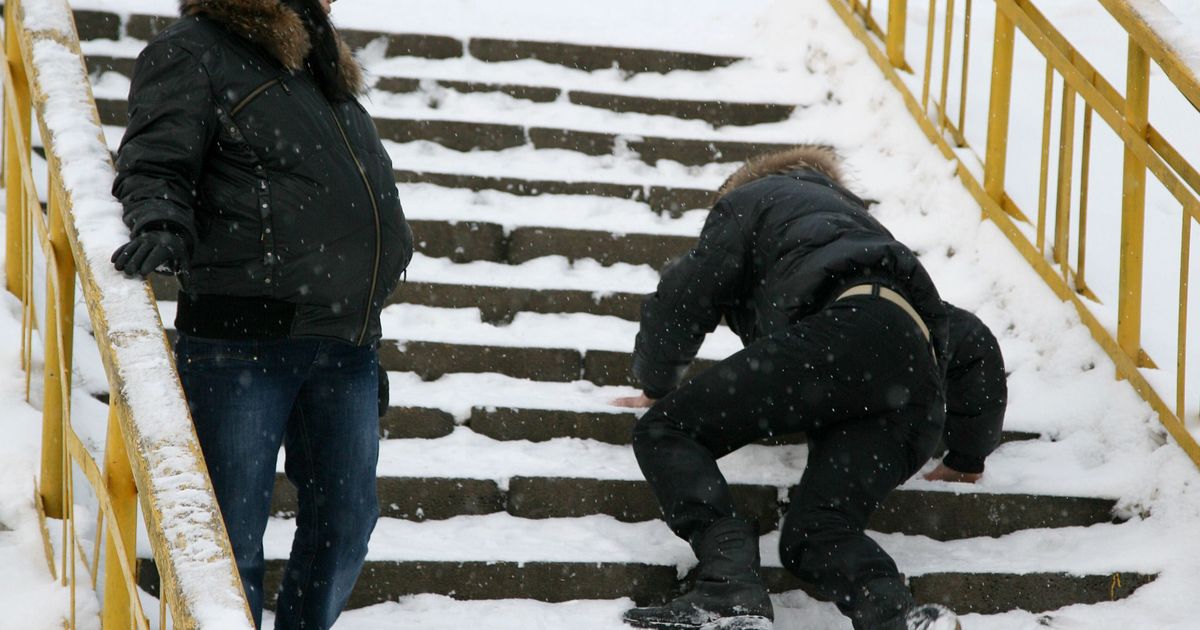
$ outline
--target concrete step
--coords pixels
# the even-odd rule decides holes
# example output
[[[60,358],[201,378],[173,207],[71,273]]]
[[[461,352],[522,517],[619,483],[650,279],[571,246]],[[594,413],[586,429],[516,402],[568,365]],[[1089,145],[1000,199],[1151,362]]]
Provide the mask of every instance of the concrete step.
[[[431,341],[384,341],[380,348],[380,364],[388,371],[411,372],[418,374],[423,380],[433,380],[448,374],[461,373],[495,373],[517,378],[541,381],[568,382],[583,380],[599,385],[636,385],[630,373],[631,355],[624,352],[601,350],[578,351],[574,349],[521,347],[461,344]],[[713,365],[713,360],[697,359],[688,373],[689,377]]]
[[[419,593],[445,594],[460,599],[530,599],[552,602],[630,597],[640,606],[663,602],[682,591],[675,567],[635,563],[471,561],[368,561],[350,598],[348,608],[360,608]],[[983,573],[951,572],[908,576],[909,585],[918,601],[943,603],[961,614],[994,614],[1017,609],[1041,613],[1074,604],[1091,604],[1123,599],[1155,579],[1153,575],[1131,572],[1097,575],[1081,575],[1065,573]],[[763,567],[764,578],[771,593],[804,590],[816,597],[812,589],[779,567]],[[158,594],[158,573],[151,560],[139,562],[138,584],[153,596]],[[276,594],[285,562],[272,559],[267,562],[266,591]],[[274,597],[269,598],[268,608],[274,608]]]
[[[500,513],[528,519],[576,518],[603,514],[631,523],[661,519],[661,510],[646,481],[634,480],[518,476],[509,478],[504,487],[489,478],[383,477],[378,482],[379,501],[383,517],[420,521]],[[872,517],[867,528],[878,533],[922,536],[941,541],[989,536],[998,537],[1025,529],[1086,526],[1114,522],[1112,512],[1116,502],[1108,499],[1021,494],[963,493],[900,488],[892,492]],[[739,514],[756,522],[761,535],[776,530],[788,504],[780,499],[790,489],[764,485],[730,484]],[[277,477],[271,512],[278,516],[293,517],[297,509],[295,490],[282,474]]]
[[[665,73],[677,70],[705,71],[728,66],[742,60],[738,57],[701,53],[581,44],[486,38],[460,39],[447,36],[388,32],[348,28],[338,31],[353,49],[382,39],[386,40],[385,56],[408,56],[432,59],[448,59],[467,55],[483,61],[500,62],[531,59],[584,71],[603,70],[615,67],[628,74],[645,72]],[[175,15],[132,14],[123,19],[119,13],[93,10],[75,10],[75,19],[81,40],[116,39],[125,36],[147,41],[175,20]]]
[[[409,341],[405,342],[385,341],[380,348],[380,364],[388,371],[413,372],[425,380],[433,380],[448,374],[461,373],[496,373],[517,378],[542,381],[565,382],[584,380],[600,385],[635,385],[630,374],[631,358],[628,353],[600,350],[579,351],[574,349],[517,347],[461,344],[430,341]],[[689,376],[711,366],[715,362],[701,359],[694,362]]]
[[[604,266],[622,263],[660,268],[671,260],[688,251],[695,243],[696,237],[652,234],[616,234],[612,232],[542,227],[519,227],[509,230],[496,223],[465,221],[450,223],[441,221],[411,220],[410,224],[414,232],[416,251],[430,257],[447,258],[455,262],[486,261],[518,264],[545,256],[563,256],[573,261],[585,259],[595,260]]]
[[[688,52],[658,50],[552,42],[542,42],[485,38],[474,38],[469,41],[468,50],[470,56],[483,61],[500,62],[533,59],[570,68],[588,71],[616,68],[628,74],[647,72],[663,74],[677,70],[705,71],[729,66],[741,60],[737,57]]]
[[[431,184],[448,188],[457,188],[475,191],[493,190],[520,196],[553,195],[585,195],[617,198],[645,202],[652,210],[677,215],[687,210],[711,207],[715,200],[715,191],[710,189],[605,182],[538,180],[516,177],[479,175],[443,172],[428,170],[396,169],[395,174],[398,183]]]
[[[408,93],[420,91],[423,85],[433,86],[462,93],[501,93],[519,99],[540,103],[554,102],[565,94],[569,103],[617,112],[667,116],[683,119],[703,120],[715,126],[746,126],[784,121],[794,112],[797,106],[767,103],[743,103],[722,101],[678,99],[666,97],[635,96],[592,91],[566,90],[554,87],[438,79],[423,79],[408,77],[384,77],[375,84],[374,89],[395,93]],[[127,123],[127,102],[123,99],[96,99],[103,124],[123,126]],[[123,60],[111,57],[95,57],[88,60],[89,70],[94,71],[117,71],[128,76],[132,71],[131,60]]]
[[[791,147],[794,143],[774,143],[627,135],[615,133],[470,121],[393,118],[375,117],[376,124],[382,138],[400,143],[428,141],[462,152],[477,150],[496,151],[529,145],[537,149],[561,149],[594,156],[614,155],[620,149],[630,151],[647,164],[654,165],[660,160],[671,160],[687,166],[698,166],[715,163],[739,162],[762,153]]]
[[[562,438],[588,439],[615,445],[628,445],[638,413],[617,411],[584,411],[565,409],[543,409],[482,404],[471,406],[464,419],[457,422],[453,413],[436,407],[400,405],[391,406],[381,422],[381,430],[384,438],[398,439],[443,437],[450,434],[460,424],[479,434],[496,440],[507,441],[521,440],[539,442]],[[1031,432],[1005,431],[1001,441],[1008,442],[1039,439],[1039,435]],[[765,440],[763,444],[793,444],[804,442],[804,435],[800,433]]]
[[[462,93],[502,93],[518,99],[541,103],[553,102],[566,95],[567,101],[573,104],[618,112],[668,116],[675,118],[706,121],[716,127],[727,126],[749,126],[786,120],[796,109],[795,105],[768,103],[751,103],[641,96],[582,90],[565,90],[554,87],[439,79],[424,79],[409,77],[392,76],[381,78],[375,85],[376,89],[398,93],[418,92],[425,84]]]
[[[588,313],[634,320],[638,319],[642,293],[602,292],[566,289],[536,289],[517,287],[437,282],[423,282],[408,280],[389,296],[388,304],[410,304],[447,308],[480,308],[483,322],[497,324],[510,322],[518,312],[547,313]],[[174,277],[155,274],[150,278],[156,298],[161,301],[175,301],[180,286]]]

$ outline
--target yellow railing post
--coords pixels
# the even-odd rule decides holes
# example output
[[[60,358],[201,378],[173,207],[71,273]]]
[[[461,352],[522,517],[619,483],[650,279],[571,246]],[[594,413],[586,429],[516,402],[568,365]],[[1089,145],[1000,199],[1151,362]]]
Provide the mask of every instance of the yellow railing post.
[[[998,10],[996,14],[989,114],[984,169],[984,189],[987,195],[1003,207],[1010,109],[1014,52],[1015,26],[1005,13]]]
[[[110,524],[105,546],[105,557],[109,563],[117,562],[117,540],[124,542],[124,553],[127,558],[134,558],[137,508],[137,490],[120,426],[117,407],[113,404],[110,408],[105,455],[104,480],[112,501],[115,521]],[[121,571],[111,567],[105,571],[104,594],[101,619],[103,628],[133,628],[133,610],[130,585],[127,584]]]
[[[20,162],[17,147],[17,137],[24,137],[27,143],[30,136],[32,114],[27,77],[22,64],[12,60],[21,60],[20,45],[15,20],[5,20],[5,47],[6,59],[12,78],[13,88],[11,94],[6,90],[4,98],[11,101],[5,106],[15,108],[19,122],[16,128],[10,123],[11,119],[6,113],[3,120],[4,132],[4,182],[6,189],[6,285],[8,290],[17,295],[24,295],[24,251],[23,242],[24,227],[23,217],[24,201]],[[5,15],[13,15],[11,8]]]
[[[1075,141],[1074,134],[1076,123],[1075,111],[1076,93],[1068,84],[1063,86],[1063,96],[1060,135],[1055,227],[1055,235],[1053,247],[1053,261],[1059,265],[1064,281],[1070,281],[1069,253],[1069,234]]]
[[[64,425],[69,422],[69,405],[73,335],[75,271],[73,257],[66,235],[61,206],[53,191],[58,190],[56,179],[52,171],[50,178],[50,190],[48,207],[50,250],[45,254],[54,264],[48,266],[55,274],[54,278],[48,277],[43,331],[44,349],[43,430],[40,491],[48,517],[62,519],[69,506],[65,505],[64,472]]]
[[[888,22],[886,40],[888,59],[893,66],[900,70],[909,70],[905,57],[907,14],[907,0],[890,0],[888,8]]]
[[[1122,350],[1140,365],[1140,342],[1144,243],[1144,223],[1146,184],[1146,166],[1127,143],[1124,153],[1124,179],[1122,195],[1122,215],[1117,340]],[[1129,42],[1125,117],[1128,125],[1144,138],[1148,124],[1149,90],[1149,56],[1131,37]]]

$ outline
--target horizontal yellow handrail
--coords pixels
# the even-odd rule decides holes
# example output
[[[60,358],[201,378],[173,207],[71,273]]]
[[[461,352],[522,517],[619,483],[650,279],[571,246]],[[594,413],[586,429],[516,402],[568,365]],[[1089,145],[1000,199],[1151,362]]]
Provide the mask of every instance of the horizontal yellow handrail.
[[[1128,33],[1141,49],[1145,51],[1163,70],[1166,75],[1193,106],[1200,110],[1200,43],[1190,39],[1196,35],[1188,33],[1178,19],[1158,0],[1098,0]]]

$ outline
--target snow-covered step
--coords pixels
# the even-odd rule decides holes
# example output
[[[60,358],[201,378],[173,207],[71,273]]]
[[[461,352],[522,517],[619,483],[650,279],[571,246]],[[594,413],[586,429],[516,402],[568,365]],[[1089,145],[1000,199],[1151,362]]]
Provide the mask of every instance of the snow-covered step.
[[[631,353],[638,323],[616,317],[579,313],[552,314],[520,312],[508,324],[496,325],[486,323],[479,308],[441,308],[407,304],[393,304],[382,311],[383,337],[379,351],[380,365],[389,372],[413,372],[426,381],[457,373],[494,373],[522,379],[562,382],[585,380],[600,385],[631,385]],[[740,341],[728,328],[720,327],[706,339],[688,374],[693,375],[740,349]],[[175,302],[159,301],[158,306],[161,319],[173,339],[176,306]]]
[[[623,523],[607,516],[533,520],[495,514],[418,523],[396,519],[381,519],[373,535],[366,566],[349,603],[352,609],[419,593],[437,593],[461,599],[531,599],[550,602],[629,597],[641,603],[659,601],[673,593],[678,579],[696,564],[689,548],[660,522]],[[1152,541],[1135,542],[1146,533],[1138,522],[1122,524],[1020,532],[1003,537],[937,542],[919,536],[877,535],[877,539],[897,560],[919,600],[946,602],[962,613],[992,613],[1014,609],[1043,612],[1074,603],[1092,603],[1123,598],[1151,580],[1166,551]],[[284,559],[290,550],[294,522],[272,518],[265,539],[268,592],[276,589]],[[773,592],[796,590],[805,586],[780,568],[777,533],[760,538],[766,583]],[[157,575],[149,561],[143,561],[139,582],[153,593]],[[1109,547],[1114,537],[1134,542],[1115,554]],[[1041,540],[1052,537],[1054,545],[1047,549]]]
[[[486,62],[505,62],[523,60],[533,60],[586,71],[616,69],[628,74],[647,72],[663,74],[679,70],[706,71],[729,66],[740,61],[739,57],[704,53],[554,42],[491,38],[472,38],[466,41],[457,38],[439,35],[387,32],[343,27],[339,32],[351,47],[358,48],[383,41],[382,51],[385,56],[409,56],[433,59],[443,59],[467,56]],[[114,40],[123,35],[136,40],[147,41],[173,21],[176,15],[133,14],[125,16],[105,11],[75,10],[77,26],[81,40]]]
[[[633,425],[639,413],[609,404],[615,398],[635,394],[637,389],[625,386],[598,386],[587,381],[565,382],[547,382],[518,379],[494,373],[474,374],[469,373],[449,374],[433,381],[424,381],[415,373],[393,372],[389,374],[392,407],[382,421],[384,438],[434,438],[447,436],[458,426],[468,427],[474,433],[496,440],[519,440],[542,442],[558,438],[576,438],[620,445],[629,445]],[[1002,441],[1009,442],[1040,439],[1040,433],[1028,431],[1004,431]],[[765,443],[790,444],[803,442],[802,433],[769,438]]]
[[[484,323],[479,308],[448,309],[399,304],[385,308],[382,317],[385,342],[380,347],[380,363],[389,371],[415,372],[427,380],[458,372],[493,372],[519,378],[565,382],[585,380],[602,385],[623,385],[632,383],[630,372],[631,352],[637,329],[637,323],[618,318],[581,313],[552,314],[519,312],[508,325],[498,326]],[[742,344],[727,328],[721,327],[706,339],[692,368],[692,374],[737,351]],[[173,316],[164,315],[164,321],[173,321]],[[164,312],[172,307],[163,303]]]
[[[661,518],[661,511],[648,485],[644,481],[601,479],[582,477],[542,477],[514,476],[499,483],[493,480],[467,477],[406,477],[380,476],[378,486],[381,514],[386,517],[422,521],[505,512],[516,517],[535,519],[561,518],[609,515],[623,522],[644,522]],[[871,518],[868,528],[875,532],[925,536],[936,541],[1003,535],[1026,529],[1071,527],[1113,522],[1113,499],[902,488],[891,494]],[[731,489],[740,515],[754,520],[763,534],[776,529],[788,504],[782,498],[789,488],[760,484],[731,484]],[[273,514],[293,516],[297,509],[296,494],[282,474],[278,475],[272,507]]]
[[[529,145],[536,149],[558,149],[594,156],[626,155],[633,156],[650,165],[666,160],[689,166],[743,161],[750,157],[769,151],[790,147],[795,143],[658,136],[614,133],[566,128],[448,119],[385,117],[375,114],[375,122],[382,138],[399,143],[423,141],[436,143],[453,150],[465,152],[475,150],[496,151]]]
[[[396,94],[419,93],[435,99],[437,94],[446,91],[462,94],[501,94],[514,99],[536,103],[552,103],[561,99],[564,103],[613,112],[663,116],[685,120],[700,120],[714,127],[745,126],[781,122],[791,116],[796,109],[796,105],[769,103],[750,103],[713,100],[688,99],[624,94],[600,91],[567,89],[551,86],[485,82],[405,76],[381,77],[372,88],[378,92]],[[97,104],[101,119],[105,124],[126,125],[126,102],[121,94],[113,98],[97,98]],[[115,68],[126,69],[121,62],[108,61]],[[93,58],[92,63],[98,67],[106,61]]]
[[[570,261],[563,256],[548,256],[514,265],[482,261],[457,264],[446,258],[433,258],[416,253],[405,281],[389,298],[389,304],[411,304],[448,308],[479,308],[484,322],[510,322],[518,312],[554,313],[587,313],[636,320],[644,294],[653,292],[659,276],[651,267],[620,264],[605,266],[591,260]],[[150,278],[159,301],[176,301],[179,286],[175,277],[155,275]]]
[[[464,156],[461,164],[425,164],[417,157],[399,157],[392,151],[396,179],[399,184],[418,184],[471,191],[495,191],[523,197],[534,197],[544,195],[564,196],[571,195],[608,198],[643,203],[656,212],[678,215],[686,211],[710,207],[714,199],[714,192],[721,180],[713,178],[706,182],[676,183],[663,185],[651,183],[625,183],[596,178],[596,170],[582,170],[555,180],[555,171],[536,173],[508,173],[506,168],[490,168],[489,160],[480,160],[472,156]],[[471,168],[473,162],[486,162],[478,168]],[[711,184],[713,188],[703,188],[702,184]],[[579,173],[583,173],[585,178],[580,180]]]
[[[643,234],[547,227],[523,227],[507,230],[500,224],[469,221],[457,222],[410,220],[416,251],[430,257],[447,258],[455,262],[488,261],[518,264],[546,256],[564,256],[571,260],[594,260],[603,265],[623,263],[633,265],[648,265],[658,268],[694,246],[696,237],[655,234]]]
[[[521,195],[491,190],[478,191],[425,184],[404,184],[399,187],[407,218],[412,220],[489,223],[501,225],[507,231],[522,227],[570,228],[624,234],[640,234],[697,237],[707,216],[707,209],[684,213],[675,218],[653,210],[645,201],[584,194],[559,195],[542,191],[535,195]],[[709,189],[705,205],[712,204],[714,193]]]
[[[784,121],[795,111],[796,105],[769,103],[754,103],[660,97],[509,83],[495,83],[409,76],[382,76],[373,89],[395,93],[426,92],[439,89],[467,94],[486,93],[504,94],[513,98],[538,103],[548,103],[563,99],[572,104],[617,112],[664,116],[688,120],[702,120],[715,127],[730,126],[745,126]]]

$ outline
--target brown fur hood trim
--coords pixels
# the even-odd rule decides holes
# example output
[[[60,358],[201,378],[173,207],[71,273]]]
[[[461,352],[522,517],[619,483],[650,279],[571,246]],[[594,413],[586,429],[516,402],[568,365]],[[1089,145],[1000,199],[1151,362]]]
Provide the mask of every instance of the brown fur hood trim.
[[[780,175],[799,170],[812,170],[822,174],[840,186],[844,186],[841,158],[833,148],[825,145],[798,145],[792,148],[757,156],[749,160],[726,180],[718,191],[718,196],[722,196],[741,186],[770,175]]]
[[[299,15],[278,0],[180,0],[180,11],[183,16],[206,16],[222,24],[235,34],[263,47],[293,73],[304,68],[304,62],[312,47],[310,38]],[[346,83],[345,89],[352,94],[361,94],[365,90],[362,70],[346,43],[337,35],[340,63]]]

